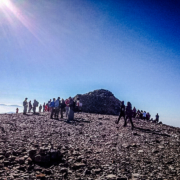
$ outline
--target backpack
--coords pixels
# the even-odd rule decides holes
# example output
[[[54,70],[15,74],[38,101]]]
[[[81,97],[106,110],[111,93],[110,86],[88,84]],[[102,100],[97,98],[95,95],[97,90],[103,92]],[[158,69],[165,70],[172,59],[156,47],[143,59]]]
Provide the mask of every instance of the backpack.
[[[37,101],[35,101],[35,106],[38,107],[39,102]]]

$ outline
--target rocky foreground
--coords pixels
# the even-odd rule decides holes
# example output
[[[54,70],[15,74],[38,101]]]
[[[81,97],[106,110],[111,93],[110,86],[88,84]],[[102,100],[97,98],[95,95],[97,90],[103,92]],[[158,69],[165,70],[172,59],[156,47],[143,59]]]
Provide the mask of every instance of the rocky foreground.
[[[67,179],[71,180],[80,179],[84,180],[89,179],[117,179],[121,180],[132,179],[150,179],[154,180],[159,179],[167,180],[174,179],[180,179],[180,128],[176,128],[161,124],[155,124],[148,122],[134,119],[134,124],[137,128],[132,131],[129,122],[126,128],[123,127],[123,120],[117,125],[114,123],[118,116],[93,114],[83,113],[75,114],[75,121],[68,123],[64,119],[56,120],[49,119],[49,113],[42,113],[38,115],[27,114],[29,115],[18,114],[6,115],[0,115],[0,179],[31,179]]]

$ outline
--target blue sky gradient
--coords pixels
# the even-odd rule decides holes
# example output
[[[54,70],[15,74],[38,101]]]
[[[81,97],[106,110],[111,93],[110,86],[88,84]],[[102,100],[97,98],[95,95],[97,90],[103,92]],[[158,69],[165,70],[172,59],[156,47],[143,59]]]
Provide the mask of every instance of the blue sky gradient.
[[[129,101],[139,109],[149,111],[153,118],[157,112],[160,116],[160,120],[167,124],[180,127],[179,109],[180,95],[179,97],[180,87],[180,33],[180,2],[173,0],[158,1],[152,0],[146,1],[136,0],[112,0],[52,0],[8,0],[10,3],[0,3],[0,70],[1,74],[0,93],[0,104],[21,104],[25,97],[39,100],[41,104],[51,98],[59,96],[65,98],[81,93],[85,93],[97,89],[103,88],[112,91],[115,96],[121,100]]]

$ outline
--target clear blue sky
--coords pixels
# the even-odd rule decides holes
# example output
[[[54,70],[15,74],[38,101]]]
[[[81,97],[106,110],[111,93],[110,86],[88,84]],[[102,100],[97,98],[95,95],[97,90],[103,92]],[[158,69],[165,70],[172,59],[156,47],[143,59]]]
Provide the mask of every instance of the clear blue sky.
[[[41,104],[51,98],[59,96],[65,98],[81,93],[86,93],[93,90],[102,88],[110,90],[119,100],[129,101],[139,109],[149,111],[154,119],[156,113],[160,114],[160,120],[167,124],[180,127],[180,117],[179,113],[180,105],[180,38],[180,2],[176,0],[165,0],[163,1],[151,0],[146,1],[142,0],[74,0],[0,0],[0,70],[1,74],[0,87],[0,103],[11,104],[21,104],[26,96],[29,100],[37,99]]]

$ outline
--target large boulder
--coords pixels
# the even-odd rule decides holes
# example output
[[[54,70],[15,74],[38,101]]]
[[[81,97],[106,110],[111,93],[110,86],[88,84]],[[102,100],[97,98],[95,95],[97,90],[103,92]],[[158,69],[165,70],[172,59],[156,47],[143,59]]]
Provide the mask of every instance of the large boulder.
[[[78,94],[72,99],[77,100],[77,98],[80,98],[80,101],[83,105],[81,109],[82,109],[82,112],[96,113],[101,114],[105,114],[118,115],[120,108],[119,110],[120,103],[121,101],[115,97],[111,92],[107,90],[101,89],[99,90],[95,90],[95,91],[84,94]]]

